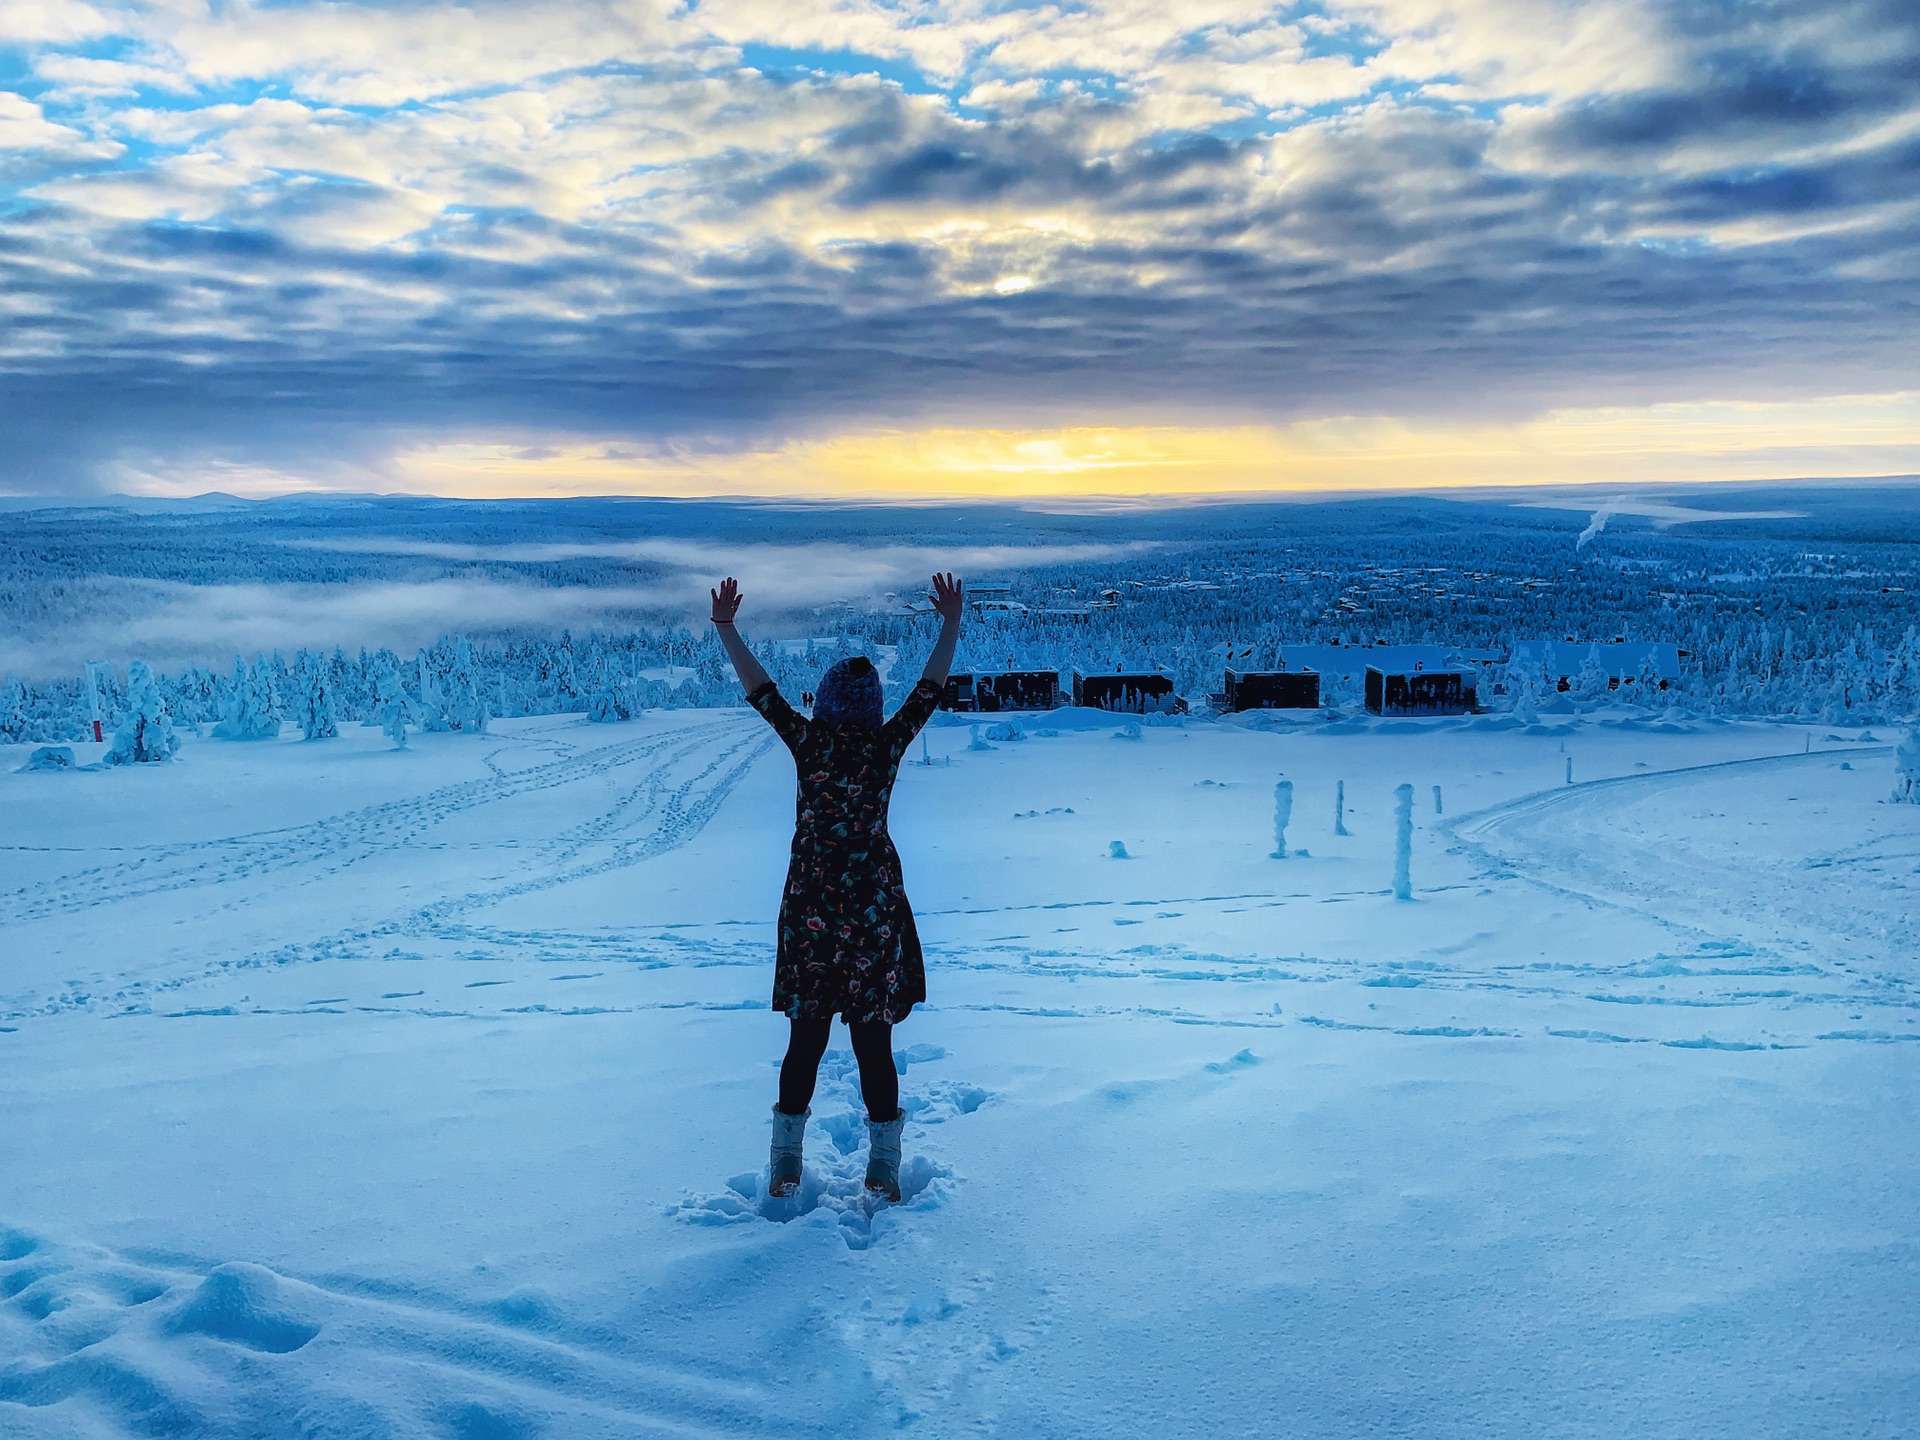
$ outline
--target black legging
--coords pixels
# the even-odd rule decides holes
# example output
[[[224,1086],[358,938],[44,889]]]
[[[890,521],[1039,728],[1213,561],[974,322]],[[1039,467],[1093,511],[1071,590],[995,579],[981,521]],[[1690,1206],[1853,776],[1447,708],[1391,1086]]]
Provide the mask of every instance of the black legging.
[[[891,1025],[884,1021],[849,1023],[852,1048],[858,1064],[862,1094],[870,1118],[883,1122],[893,1119],[899,1112],[899,1080],[891,1049]],[[818,1066],[828,1046],[833,1017],[816,1019],[792,1018],[789,1046],[781,1066],[778,1107],[784,1114],[797,1115],[808,1110],[815,1088]]]

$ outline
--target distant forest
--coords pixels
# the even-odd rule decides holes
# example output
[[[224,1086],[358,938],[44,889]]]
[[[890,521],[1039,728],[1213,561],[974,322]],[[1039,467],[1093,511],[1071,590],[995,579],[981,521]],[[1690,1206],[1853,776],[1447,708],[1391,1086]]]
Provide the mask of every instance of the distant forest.
[[[143,609],[196,587],[244,582],[275,587],[438,584],[476,579],[533,590],[639,595],[736,545],[1015,547],[993,571],[967,576],[988,598],[965,629],[960,669],[1165,670],[1191,696],[1219,690],[1223,668],[1268,669],[1285,643],[1429,643],[1508,654],[1518,640],[1664,640],[1685,651],[1680,682],[1658,694],[1601,691],[1574,697],[1593,704],[1648,704],[1728,716],[1796,716],[1831,723],[1884,723],[1920,713],[1920,520],[1912,490],[1835,489],[1805,494],[1712,492],[1722,508],[1801,502],[1796,520],[1719,520],[1662,530],[1625,516],[1596,529],[1585,514],[1512,505],[1414,499],[1054,513],[986,506],[886,508],[589,501],[491,505],[425,501],[300,501],[145,512],[109,508],[0,514],[0,611],[15,638],[91,625],[96,650]],[[156,668],[159,690],[178,724],[202,727],[230,719],[243,691],[287,720],[312,711],[317,684],[342,723],[377,720],[383,676],[392,675],[427,728],[473,728],[491,717],[570,713],[617,720],[651,708],[739,704],[739,688],[704,623],[641,603],[590,628],[477,625],[418,646],[303,645]],[[834,658],[860,652],[884,660],[895,693],[916,676],[935,632],[909,583],[894,594],[855,594],[803,606],[749,611],[742,623],[777,681],[797,694]],[[8,675],[0,692],[0,736],[10,740],[74,740],[87,731],[86,682],[74,672]],[[101,653],[114,669],[103,690],[110,725],[125,702],[128,653]],[[1541,677],[1496,674],[1506,690],[1535,690]],[[1359,698],[1336,684],[1324,699],[1341,706]],[[1061,561],[1062,546],[1095,553]]]

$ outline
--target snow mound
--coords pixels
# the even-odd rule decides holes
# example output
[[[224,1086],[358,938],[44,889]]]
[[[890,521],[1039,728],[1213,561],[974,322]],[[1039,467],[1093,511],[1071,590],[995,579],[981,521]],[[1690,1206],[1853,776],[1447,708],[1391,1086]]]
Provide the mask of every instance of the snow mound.
[[[215,1267],[165,1327],[173,1334],[197,1334],[233,1343],[261,1353],[287,1354],[304,1346],[320,1333],[320,1327],[287,1313],[276,1274],[258,1265],[235,1262]]]
[[[24,773],[40,771],[63,771],[77,768],[73,750],[67,746],[50,745],[36,748],[30,755],[25,764],[19,767],[17,773]]]

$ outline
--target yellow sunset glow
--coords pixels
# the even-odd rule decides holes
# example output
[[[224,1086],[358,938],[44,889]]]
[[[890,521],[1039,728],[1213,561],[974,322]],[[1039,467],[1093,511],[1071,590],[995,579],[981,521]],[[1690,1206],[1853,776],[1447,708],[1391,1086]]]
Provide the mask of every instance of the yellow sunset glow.
[[[873,431],[736,451],[652,452],[633,445],[590,441],[532,446],[495,442],[444,443],[402,452],[390,462],[391,488],[472,497],[591,494],[987,497],[1195,495],[1453,488],[1483,486],[1720,482],[1822,476],[1861,477],[1920,473],[1920,391],[1775,403],[1711,403],[1555,411],[1520,424],[1462,426],[1378,417],[1336,417],[1276,426],[1078,426],[1049,429],[948,428]]]

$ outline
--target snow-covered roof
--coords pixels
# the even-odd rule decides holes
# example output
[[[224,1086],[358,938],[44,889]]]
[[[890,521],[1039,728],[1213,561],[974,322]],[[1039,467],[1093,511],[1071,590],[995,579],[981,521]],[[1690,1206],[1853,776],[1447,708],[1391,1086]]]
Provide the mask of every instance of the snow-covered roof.
[[[1279,668],[1287,671],[1314,670],[1324,675],[1356,680],[1369,665],[1395,674],[1457,668],[1458,653],[1446,647],[1429,644],[1354,646],[1338,646],[1323,644],[1284,644],[1280,647]]]

